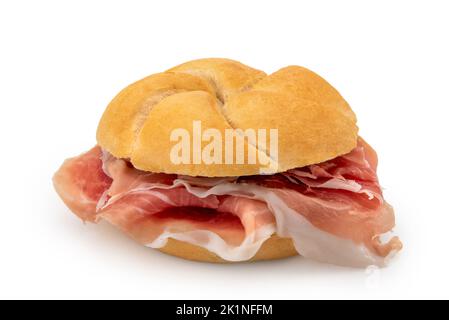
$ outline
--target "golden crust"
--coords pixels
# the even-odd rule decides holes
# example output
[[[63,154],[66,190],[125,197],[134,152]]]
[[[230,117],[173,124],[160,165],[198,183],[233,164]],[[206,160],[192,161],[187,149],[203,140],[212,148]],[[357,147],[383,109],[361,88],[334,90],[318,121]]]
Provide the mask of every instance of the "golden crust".
[[[201,247],[177,240],[173,239],[169,239],[166,245],[159,250],[164,253],[181,258],[194,261],[214,263],[231,263],[229,261],[224,260],[215,254]],[[266,241],[265,241],[254,257],[244,262],[253,261],[272,260],[285,258],[298,255],[291,239],[284,238],[274,235]]]
[[[295,66],[286,67],[268,76],[263,72],[229,59],[202,59],[185,63],[161,73],[150,76],[130,85],[117,95],[108,106],[99,124],[97,138],[99,145],[116,157],[129,159],[135,167],[145,171],[182,174],[193,176],[237,176],[258,174],[265,166],[258,161],[254,165],[175,164],[170,161],[170,151],[175,143],[170,140],[170,133],[177,128],[184,128],[193,136],[192,121],[201,120],[202,129],[216,128],[223,137],[228,128],[279,129],[279,155],[276,172],[280,172],[293,168],[326,161],[348,152],[356,146],[358,129],[356,125],[356,117],[347,103],[331,85],[310,70]],[[245,148],[256,148],[247,142]],[[263,154],[263,150],[255,150]]]
[[[173,173],[194,176],[208,176],[212,172],[220,172],[224,171],[230,176],[238,176],[242,170],[256,174],[259,169],[259,165],[248,165],[244,164],[237,166],[231,166],[224,164],[210,164],[206,166],[194,164],[192,156],[190,159],[191,164],[174,164],[170,159],[170,152],[167,148],[167,142],[173,130],[180,128],[184,128],[191,131],[192,125],[192,119],[201,119],[201,125],[203,130],[211,128],[218,130],[224,136],[225,130],[233,128],[227,122],[220,111],[215,98],[203,91],[191,91],[177,94],[166,98],[154,107],[144,123],[136,140],[131,157],[134,166],[139,169],[148,171],[148,155],[151,155],[151,171],[169,173]],[[202,142],[201,151],[207,144],[207,142]],[[254,147],[245,143],[245,148],[254,148]],[[163,121],[163,119],[171,119],[168,121]],[[166,152],[161,152],[161,150],[166,150]]]

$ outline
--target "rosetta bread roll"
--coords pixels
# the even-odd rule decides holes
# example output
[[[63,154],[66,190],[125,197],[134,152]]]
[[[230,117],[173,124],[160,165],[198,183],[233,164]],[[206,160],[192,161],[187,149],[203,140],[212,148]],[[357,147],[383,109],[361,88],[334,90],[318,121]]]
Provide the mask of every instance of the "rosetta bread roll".
[[[129,159],[136,168],[145,171],[208,177],[241,176],[259,174],[264,165],[258,161],[254,164],[233,165],[219,164],[174,164],[170,159],[170,151],[175,143],[170,140],[170,133],[176,128],[184,128],[193,136],[192,122],[201,120],[202,130],[214,128],[219,130],[224,138],[226,129],[278,129],[278,156],[275,173],[326,161],[351,151],[357,144],[358,129],[356,125],[356,117],[347,103],[337,91],[321,77],[306,68],[295,66],[285,67],[270,75],[232,60],[215,58],[190,61],[161,73],[149,76],[130,85],[121,91],[111,102],[104,113],[97,131],[97,140],[99,145],[116,157]],[[258,148],[252,141],[245,141],[245,148]],[[266,150],[255,150],[265,155]],[[208,144],[203,142],[202,147]]]
[[[111,102],[104,113],[97,131],[97,143],[115,157],[129,159],[135,168],[145,171],[193,176],[216,177],[257,175],[263,167],[261,163],[236,165],[218,164],[174,164],[170,159],[170,151],[174,144],[169,137],[175,128],[185,128],[193,136],[192,122],[201,120],[202,130],[213,128],[219,130],[224,138],[226,129],[278,129],[278,155],[276,173],[325,161],[347,153],[356,147],[358,132],[355,115],[345,100],[328,82],[310,70],[296,66],[285,67],[270,75],[230,59],[201,59],[182,64],[164,72],[151,75],[130,85],[121,91]],[[196,261],[223,263],[227,262],[205,248],[170,238],[167,243],[160,251],[175,256]],[[265,242],[251,261],[277,259],[298,255],[291,240],[274,235]],[[266,151],[257,149],[257,145],[245,140],[245,151],[251,148],[265,155]],[[202,148],[208,143],[202,142]]]

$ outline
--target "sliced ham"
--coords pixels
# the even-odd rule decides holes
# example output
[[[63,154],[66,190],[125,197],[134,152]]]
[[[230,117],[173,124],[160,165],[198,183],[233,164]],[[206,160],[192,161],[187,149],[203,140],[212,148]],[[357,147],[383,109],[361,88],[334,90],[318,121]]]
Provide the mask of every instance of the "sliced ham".
[[[54,176],[53,180],[55,188],[59,195],[70,209],[84,221],[95,221],[96,213],[96,207],[106,190],[108,190],[113,180],[102,171],[102,152],[99,147],[95,147],[83,155],[65,161],[61,168]]]
[[[387,257],[401,248],[401,242],[395,237],[385,244],[379,240],[381,235],[391,230],[394,225],[394,214],[392,208],[384,201],[376,173],[377,161],[376,153],[360,138],[358,145],[351,153],[320,164],[299,168],[275,175],[220,178],[192,177],[143,172],[135,169],[128,161],[114,158],[97,147],[85,154],[65,162],[54,178],[56,189],[70,209],[82,219],[88,221],[106,220],[115,225],[143,244],[156,248],[164,247],[168,238],[173,238],[203,247],[229,261],[240,261],[247,260],[254,256],[262,244],[275,233],[292,239],[300,255],[321,261],[352,266],[383,265]]]

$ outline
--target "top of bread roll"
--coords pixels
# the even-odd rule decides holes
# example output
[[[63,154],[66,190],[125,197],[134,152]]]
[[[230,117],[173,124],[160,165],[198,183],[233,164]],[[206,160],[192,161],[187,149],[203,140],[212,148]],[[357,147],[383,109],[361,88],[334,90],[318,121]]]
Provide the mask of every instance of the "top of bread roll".
[[[278,155],[273,173],[322,162],[347,153],[356,147],[358,131],[355,115],[348,104],[330,84],[310,70],[297,66],[289,66],[269,75],[233,60],[213,58],[196,60],[179,65],[162,73],[153,74],[126,87],[111,101],[100,122],[97,133],[98,144],[117,158],[128,158],[136,168],[146,171],[208,177],[237,176],[260,174],[266,165],[258,160],[269,152],[254,141],[245,139],[245,148],[258,152],[257,163],[233,164],[219,163],[207,164],[203,162],[175,164],[170,158],[170,153],[175,143],[169,139],[171,134],[176,128],[183,128],[193,136],[193,121],[201,121],[201,129],[215,128],[225,137],[225,129],[278,129]],[[203,141],[201,147],[208,145],[210,141]]]

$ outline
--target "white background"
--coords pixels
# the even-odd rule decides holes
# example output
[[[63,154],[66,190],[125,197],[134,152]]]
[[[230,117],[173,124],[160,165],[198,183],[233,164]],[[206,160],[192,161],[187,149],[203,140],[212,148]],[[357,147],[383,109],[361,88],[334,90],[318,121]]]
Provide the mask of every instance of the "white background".
[[[446,1],[310,1],[306,4],[298,1],[226,1],[71,1],[0,1],[0,121],[1,151],[0,298],[235,298],[287,298],[449,298],[449,227],[448,192],[449,62],[449,8]],[[396,208],[397,230],[406,247],[388,268],[380,270],[359,270],[320,264],[300,258],[255,264],[211,265],[182,261],[140,246],[106,224],[84,225],[65,207],[52,188],[51,177],[65,158],[79,154],[94,145],[97,122],[110,99],[130,82],[188,60],[204,57],[230,57],[270,73],[289,64],[303,65],[319,73],[338,89],[357,113],[362,136],[376,148],[380,157],[379,175],[387,198]]]

